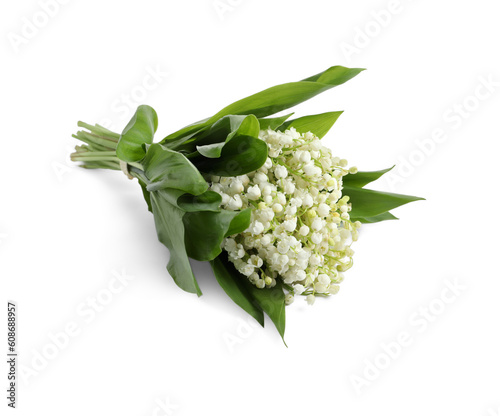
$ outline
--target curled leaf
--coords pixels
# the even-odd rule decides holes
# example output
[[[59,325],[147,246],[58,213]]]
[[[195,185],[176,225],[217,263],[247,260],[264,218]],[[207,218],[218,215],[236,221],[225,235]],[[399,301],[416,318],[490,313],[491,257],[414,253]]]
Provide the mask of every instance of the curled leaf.
[[[267,158],[268,152],[267,144],[263,140],[249,136],[236,136],[222,147],[220,158],[209,159],[200,157],[193,160],[198,169],[203,172],[219,176],[239,176],[259,169],[265,162]]]
[[[134,115],[125,128],[120,136],[116,151],[116,155],[123,161],[130,163],[140,161],[145,156],[146,152],[144,148],[144,144],[151,144],[158,125],[158,118],[156,112],[152,107],[145,105],[140,105],[137,109]]]
[[[157,190],[171,188],[180,190],[194,195],[198,195],[204,193],[208,189],[208,185],[199,171],[183,154],[169,149],[159,144],[152,144],[149,148],[145,158],[143,159],[144,172],[149,181],[146,189],[151,192]]]
[[[249,136],[257,138],[260,130],[259,126],[259,122],[254,115],[228,115],[218,121],[208,130],[203,134],[195,139],[197,151],[203,156],[210,158],[216,158],[220,157],[224,146],[233,138],[237,136]]]

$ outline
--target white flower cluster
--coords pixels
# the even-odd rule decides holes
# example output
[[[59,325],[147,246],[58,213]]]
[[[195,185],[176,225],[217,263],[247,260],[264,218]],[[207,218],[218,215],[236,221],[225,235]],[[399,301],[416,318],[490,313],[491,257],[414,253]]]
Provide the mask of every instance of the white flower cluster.
[[[228,253],[229,259],[237,269],[259,288],[276,286],[276,279],[280,279],[287,290],[286,303],[291,303],[295,295],[304,294],[309,305],[313,303],[316,295],[327,296],[338,292],[340,283],[343,279],[343,272],[351,267],[353,251],[349,245],[358,238],[359,222],[351,222],[349,213],[351,209],[348,196],[342,196],[342,176],[357,172],[356,168],[347,169],[347,160],[333,157],[330,150],[322,145],[318,137],[311,133],[300,134],[293,127],[285,132],[261,131],[259,137],[268,144],[269,156],[262,168],[247,175],[235,177],[211,177],[211,190],[222,195],[222,207],[229,210],[241,210],[251,206],[251,224],[245,232],[226,238],[222,246]]]

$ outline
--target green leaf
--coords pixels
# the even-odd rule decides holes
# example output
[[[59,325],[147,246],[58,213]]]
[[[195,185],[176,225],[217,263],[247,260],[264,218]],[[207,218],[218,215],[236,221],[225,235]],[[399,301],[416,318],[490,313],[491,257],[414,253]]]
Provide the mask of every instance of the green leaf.
[[[160,143],[170,146],[175,146],[175,141],[179,141],[183,143],[190,139],[198,134],[200,134],[208,128],[213,124],[213,122],[209,122],[209,118],[193,123],[169,135],[163,139]]]
[[[254,285],[243,275],[238,272],[233,265],[227,258],[227,254],[225,252],[218,257],[218,268],[225,269],[230,276],[243,287],[249,297],[251,305],[256,306],[267,314],[275,325],[284,342],[284,337],[286,320],[285,315],[285,295],[282,288],[282,285],[278,280],[276,285],[272,288],[267,288],[259,289]],[[228,293],[231,298],[232,296]]]
[[[168,202],[183,211],[187,212],[206,211],[219,212],[221,211],[220,206],[222,199],[218,193],[211,191],[206,191],[205,193],[198,195],[192,195],[183,191],[175,189],[167,189],[169,188],[156,191],[158,193]]]
[[[254,115],[250,114],[251,115],[228,115],[215,122],[207,132],[201,135],[197,142],[198,143],[203,144],[228,141],[236,135],[244,135],[258,137],[260,129],[260,125],[258,120]]]
[[[262,118],[274,114],[292,107],[305,101],[327,90],[346,82],[360,73],[365,69],[357,68],[348,68],[341,66],[333,66],[325,71],[300,81],[283,84],[272,87],[237,101],[224,108],[213,116],[209,118],[186,127],[166,137],[163,141],[170,141],[178,139],[198,131],[214,123],[218,120],[227,115],[231,115],[254,114],[257,118]]]
[[[419,197],[383,192],[360,188],[344,186],[342,193],[349,196],[352,204],[352,210],[350,214],[351,218],[368,218],[377,216],[386,212],[392,209],[411,202],[425,199]]]
[[[249,227],[250,219],[249,212],[221,210],[220,212],[211,212],[207,211],[189,212],[184,215],[183,220],[185,231],[185,245],[188,256],[199,261],[208,261],[213,259],[221,253],[221,243],[228,233],[240,232]]]
[[[207,158],[219,158],[221,154],[223,148],[225,144],[225,142],[218,142],[220,143],[215,143],[207,145],[196,146],[197,151],[203,156]]]
[[[398,220],[398,218],[393,215],[389,212],[385,212],[385,213],[375,216],[366,218],[358,217],[360,218],[351,217],[352,222],[353,221],[359,221],[362,223],[375,223],[388,220]]]
[[[140,105],[137,109],[134,115],[125,128],[122,133],[119,140],[116,151],[118,158],[126,162],[136,162],[142,159],[146,154],[143,144],[151,144],[158,125],[158,120],[157,115],[154,109],[146,105]]]
[[[208,158],[220,158],[223,147],[235,136],[250,136],[258,138],[260,127],[259,122],[254,115],[249,115],[245,116],[239,115],[228,115],[218,121],[207,131],[200,136],[194,139],[197,151],[202,155]]]
[[[213,191],[207,191],[202,194],[198,195],[184,194],[179,197],[177,201],[178,207],[186,212],[205,211],[220,212],[220,205],[222,201],[221,195]]]
[[[185,246],[185,232],[183,222],[183,217],[185,213],[168,202],[156,192],[151,192],[151,201],[156,228],[159,240],[169,249],[170,255],[170,259],[167,266],[168,271],[178,286],[185,291],[192,293],[197,293],[199,297],[202,294],[191,268]]]
[[[314,115],[305,116],[283,123],[279,128],[280,131],[284,131],[293,127],[300,133],[304,133],[311,132],[320,138],[324,137],[342,113],[344,111],[339,111],[335,112],[330,112]]]
[[[275,130],[279,127],[290,117],[295,113],[291,113],[280,117],[272,118],[260,118],[259,120],[260,126],[260,130],[266,130],[268,129]]]
[[[139,184],[140,186],[149,211],[152,212],[151,199],[149,192],[148,190],[147,192],[147,186],[145,182],[144,182],[140,179],[138,179]]]
[[[144,172],[150,183],[147,186],[147,190],[151,192],[156,190],[170,188],[177,189],[194,195],[198,195],[204,193],[208,189],[208,185],[199,171],[184,155],[175,151],[166,148],[159,144],[152,144],[149,148],[145,158],[143,159]]]
[[[250,294],[255,300],[257,304],[270,318],[276,327],[285,344],[284,337],[286,320],[285,317],[285,295],[282,288],[282,285],[278,279],[277,284],[272,288],[266,288],[260,289],[248,281],[246,277],[242,275],[242,277],[246,280],[245,284]]]
[[[260,130],[258,119],[253,115],[229,115],[222,118],[210,126],[191,135],[184,137],[173,143],[169,142],[165,143],[170,149],[186,153],[188,158],[192,158],[201,155],[208,158],[220,158],[222,147],[234,137],[244,135],[251,136],[257,138]]]
[[[372,171],[364,172],[360,171],[355,174],[348,174],[342,178],[343,183],[345,186],[362,188],[369,183],[374,181],[380,178],[380,177],[394,168],[394,166],[383,170],[376,171]]]
[[[262,118],[292,107],[305,101],[333,87],[343,84],[360,73],[363,69],[356,68],[352,69],[340,66],[334,66],[325,71],[301,81],[283,84],[272,87],[237,101],[222,109],[209,120],[214,121],[228,114],[253,114],[257,117]]]
[[[217,281],[222,288],[231,299],[239,306],[259,322],[260,326],[264,326],[264,316],[262,311],[255,303],[254,299],[251,297],[246,288],[241,281],[243,276],[237,272],[235,268],[229,269],[221,259],[221,255],[210,262],[213,271]]]
[[[249,226],[251,221],[251,209],[247,208],[239,212],[232,220],[227,231],[226,232],[225,237],[227,237],[244,232]]]
[[[222,149],[221,156],[216,159],[211,159],[200,157],[193,159],[193,162],[200,171],[214,175],[221,176],[239,176],[256,170],[264,164],[267,158],[268,152],[267,145],[263,140],[249,136],[237,136],[228,142]]]
[[[247,135],[257,137],[260,131],[258,119],[253,115],[226,115],[211,125],[206,126],[175,141],[164,141],[165,145],[172,149],[186,153],[189,157],[193,157],[199,154],[211,158],[216,158],[220,156],[220,151],[226,142],[227,142],[237,135]]]

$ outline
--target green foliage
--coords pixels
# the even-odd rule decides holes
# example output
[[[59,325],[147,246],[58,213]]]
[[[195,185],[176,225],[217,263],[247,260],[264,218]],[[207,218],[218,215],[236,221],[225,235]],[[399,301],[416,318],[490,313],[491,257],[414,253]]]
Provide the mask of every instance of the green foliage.
[[[281,283],[278,282],[273,288],[268,288],[260,289],[255,286],[244,276],[239,273],[235,268],[232,263],[228,261],[226,253],[223,253],[210,262],[212,269],[217,280],[226,293],[230,296],[233,301],[251,315],[264,327],[262,312],[266,313],[274,324],[278,331],[284,342],[285,325],[286,321],[285,316],[285,295]]]
[[[364,70],[360,68],[348,68],[341,66],[334,66],[318,74],[300,81],[287,83],[272,87],[237,101],[227,106],[209,118],[195,123],[169,135],[164,140],[164,142],[174,141],[195,134],[200,131],[213,124],[223,117],[229,115],[247,115],[252,114],[260,119],[266,117],[295,106],[313,97],[334,87],[341,85],[354,77]]]
[[[384,174],[388,172],[394,168],[394,165],[392,167],[385,169],[377,171],[373,171],[365,172],[360,171],[354,174],[349,174],[343,177],[343,184],[346,186],[355,187],[359,187],[359,188],[363,187],[367,184],[372,182],[380,178]]]
[[[149,106],[145,105],[140,105],[138,109],[121,134],[116,150],[117,157],[123,161],[128,162],[136,162],[141,160],[145,156],[144,144],[152,144],[153,138],[158,126],[158,119],[155,110]]]
[[[169,188],[177,189],[194,195],[198,195],[204,193],[208,189],[208,185],[199,171],[183,154],[169,149],[159,144],[152,144],[149,148],[145,158],[143,159],[144,172],[149,181],[147,188],[148,191],[152,191]]]
[[[419,200],[423,200],[423,198],[399,194],[377,191],[354,187],[344,186],[342,193],[350,197],[349,201],[352,205],[351,217],[354,218],[367,219],[375,217],[385,213],[392,209],[408,203]],[[382,217],[382,220],[395,218]],[[370,223],[375,221],[366,221]]]
[[[284,122],[283,124],[279,126],[278,130],[284,131],[293,127],[300,133],[304,133],[311,132],[320,138],[324,137],[343,112],[341,110],[336,112],[331,112],[320,114],[301,117],[296,119]]]
[[[98,125],[93,126],[79,122],[79,126],[88,130],[81,130],[74,137],[83,142],[72,155],[73,160],[82,162],[85,168],[121,169],[138,179],[148,209],[153,213],[158,239],[170,250],[170,259],[167,266],[168,271],[178,286],[188,292],[202,294],[191,267],[189,259],[209,261],[217,281],[232,300],[264,326],[264,314],[268,315],[283,339],[285,331],[285,294],[283,285],[279,279],[273,288],[259,289],[237,271],[221,248],[224,237],[241,233],[249,227],[252,208],[236,211],[221,209],[221,196],[210,190],[205,178],[210,174],[220,176],[239,176],[259,169],[268,158],[267,144],[259,138],[259,131],[268,129],[284,131],[292,127],[301,133],[311,132],[320,138],[327,134],[343,111],[338,111],[300,117],[289,120],[293,113],[272,117],[277,113],[295,106],[321,93],[346,82],[360,73],[364,69],[335,66],[309,78],[272,87],[232,103],[208,118],[185,127],[169,135],[159,143],[152,144],[158,125],[156,110],[141,104],[120,136]],[[365,185],[379,178],[391,169],[345,175],[343,194],[348,195],[352,204],[351,219],[367,223],[397,219],[388,210],[422,198],[364,189]]]

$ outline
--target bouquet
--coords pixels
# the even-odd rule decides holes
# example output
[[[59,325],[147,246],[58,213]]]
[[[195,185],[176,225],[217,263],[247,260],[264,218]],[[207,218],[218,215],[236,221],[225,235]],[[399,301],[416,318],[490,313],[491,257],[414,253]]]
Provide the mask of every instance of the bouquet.
[[[158,239],[171,251],[167,269],[177,285],[183,290],[201,295],[201,291],[188,260],[209,261],[215,277],[227,296],[264,326],[264,313],[268,315],[283,339],[285,330],[285,307],[302,295],[310,305],[316,298],[336,294],[347,270],[352,266],[353,250],[351,246],[358,238],[360,225],[395,219],[389,210],[421,198],[366,189],[366,185],[379,178],[390,169],[362,173],[320,143],[342,112],[338,111],[292,118],[293,114],[270,117],[347,81],[359,74],[363,69],[335,66],[309,78],[272,87],[228,105],[213,116],[185,127],[154,143],[158,120],[155,110],[147,105],[140,106],[120,135],[101,126],[78,122],[83,129],[73,136],[85,144],[77,146],[71,158],[85,168],[121,170],[131,179],[137,179],[148,208],[153,213]]]

